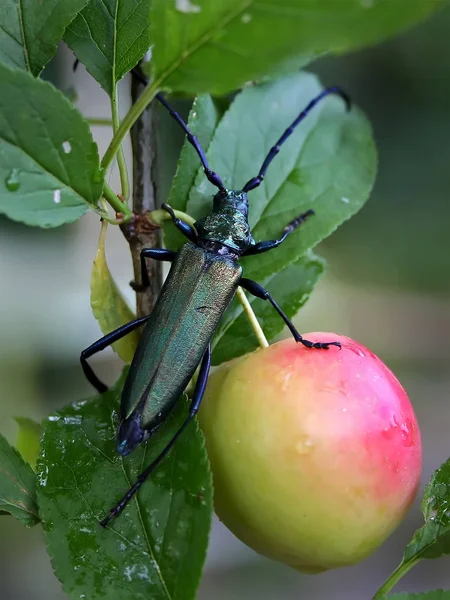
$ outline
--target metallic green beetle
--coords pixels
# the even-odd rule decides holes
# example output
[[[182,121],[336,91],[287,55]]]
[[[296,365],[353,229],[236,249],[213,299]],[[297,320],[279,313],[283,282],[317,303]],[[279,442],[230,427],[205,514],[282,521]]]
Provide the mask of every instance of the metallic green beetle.
[[[280,245],[293,230],[313,214],[312,209],[300,215],[285,227],[280,238],[256,243],[252,237],[248,220],[248,202],[247,193],[261,183],[269,165],[286,139],[319,101],[330,94],[339,94],[350,108],[349,98],[339,87],[332,87],[325,90],[311,101],[270,150],[257,176],[250,179],[240,191],[226,189],[218,175],[209,169],[206,157],[198,142],[179,115],[173,111],[162,96],[157,97],[183,129],[200,158],[207,178],[219,190],[213,199],[213,209],[209,215],[195,223],[195,229],[178,218],[170,206],[164,205],[178,229],[189,239],[178,253],[165,249],[147,248],[141,252],[141,285],[132,284],[136,291],[142,291],[150,284],[145,262],[147,258],[173,262],[160,295],[151,314],[135,320],[108,334],[81,353],[81,364],[88,379],[101,393],[108,389],[97,377],[86,360],[147,321],[143,332],[122,393],[119,425],[117,437],[117,451],[122,455],[128,454],[155,432],[171,411],[200,364],[200,368],[187,419],[157,458],[143,471],[134,484],[101,523],[104,527],[121,512],[139,488],[170,450],[180,435],[198,411],[204,392],[211,362],[210,341],[224,312],[240,286],[257,297],[270,302],[288,327],[296,341],[308,347],[326,349],[331,345],[339,346],[339,342],[313,343],[303,338],[269,293],[257,283],[242,277],[242,267],[237,263],[241,256],[265,252]]]

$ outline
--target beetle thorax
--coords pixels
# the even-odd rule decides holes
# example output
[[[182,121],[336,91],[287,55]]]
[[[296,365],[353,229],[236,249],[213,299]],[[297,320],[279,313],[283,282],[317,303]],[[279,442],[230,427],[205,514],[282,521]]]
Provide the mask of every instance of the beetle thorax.
[[[223,189],[218,192],[214,197],[213,202],[213,209],[210,214],[196,222],[195,226],[198,233],[200,242],[212,242],[226,246],[240,255],[254,243],[248,222],[248,203],[247,196],[245,192]]]

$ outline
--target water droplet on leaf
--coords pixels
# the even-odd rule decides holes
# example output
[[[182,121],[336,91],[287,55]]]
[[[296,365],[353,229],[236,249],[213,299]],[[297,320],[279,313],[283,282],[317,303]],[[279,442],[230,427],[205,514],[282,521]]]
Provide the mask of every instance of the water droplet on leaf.
[[[9,174],[5,179],[5,184],[8,190],[12,192],[16,191],[18,190],[20,186],[19,175],[19,169],[12,169],[12,170]]]
[[[195,4],[189,0],[176,0],[175,5],[176,10],[183,13],[200,13],[201,11],[201,7]]]
[[[64,423],[70,425],[78,425],[82,423],[82,417],[80,416],[73,416],[69,417],[64,417]]]

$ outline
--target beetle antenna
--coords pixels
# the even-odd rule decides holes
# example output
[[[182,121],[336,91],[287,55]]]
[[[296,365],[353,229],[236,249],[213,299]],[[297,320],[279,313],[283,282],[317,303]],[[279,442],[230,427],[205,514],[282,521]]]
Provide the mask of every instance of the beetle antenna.
[[[302,122],[316,104],[329,95],[336,94],[340,96],[345,102],[347,110],[350,110],[351,106],[351,101],[349,96],[338,86],[334,86],[326,89],[310,101],[308,105],[302,111],[288,128],[284,132],[277,142],[269,151],[259,171],[258,175],[247,182],[243,188],[242,192],[247,192],[258,187],[263,180],[269,165],[278,153],[282,145],[293,132],[296,127]]]
[[[187,125],[179,114],[173,110],[162,95],[159,92],[156,96],[157,100],[167,109],[170,114],[181,127],[185,131],[188,142],[193,146],[201,161],[206,176],[209,181],[220,190],[224,190],[224,184],[218,175],[210,169],[204,152],[196,136],[192,134]],[[138,69],[132,69],[132,73],[139,81],[145,85],[148,85],[148,80],[142,75]]]

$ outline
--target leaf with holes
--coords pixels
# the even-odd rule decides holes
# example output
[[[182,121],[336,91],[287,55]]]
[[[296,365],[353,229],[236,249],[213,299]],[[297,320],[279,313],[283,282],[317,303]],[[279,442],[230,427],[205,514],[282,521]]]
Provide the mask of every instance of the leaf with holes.
[[[153,0],[151,11],[151,40],[154,45],[151,65],[152,77],[165,89],[195,93],[205,92],[220,94],[240,87],[247,81],[260,78],[286,62],[300,62],[298,55],[305,54],[304,62],[312,54],[331,52],[341,53],[378,42],[424,18],[445,4],[420,0],[368,0],[229,0],[225,1],[197,0]]]
[[[102,221],[97,251],[91,274],[91,305],[94,316],[97,320],[103,333],[106,334],[128,323],[136,318],[123,297],[114,280],[106,262],[105,243],[105,238],[107,227],[107,221]],[[112,344],[113,348],[124,362],[131,363],[136,350],[140,333],[138,329]]]
[[[123,384],[123,378],[111,390],[99,397],[64,408],[43,423],[43,435],[38,466],[39,481],[38,498],[47,546],[55,572],[67,594],[73,598],[128,600],[194,600],[204,562],[212,514],[212,483],[203,437],[196,423],[192,423],[180,438],[175,446],[119,517],[105,530],[98,523],[122,496],[143,469],[158,455],[159,451],[178,428],[187,413],[185,402],[181,401],[168,421],[149,441],[124,458],[117,455],[115,438],[117,423],[118,400]]]
[[[77,57],[86,67],[88,71],[111,97],[115,85],[125,74],[133,68],[149,49],[150,45],[149,18],[150,0],[90,0],[86,7],[72,22],[67,29],[65,35],[65,40]]]
[[[27,526],[32,526],[39,522],[39,518],[36,500],[36,476],[29,464],[25,462],[17,450],[9,444],[4,437],[0,434],[0,513],[9,513]]]
[[[48,0],[44,2],[36,0],[30,0],[26,2],[19,0],[2,0],[0,14],[0,62],[12,68],[26,69],[36,76],[40,74],[43,68],[56,52],[59,43],[63,36],[65,28],[85,5],[88,0]]]
[[[93,140],[88,124],[64,96],[49,83],[35,79],[25,71],[13,71],[0,64],[1,93],[0,98],[0,212],[17,221],[41,227],[53,227],[75,221],[91,207],[95,209],[103,187],[103,175],[99,163],[98,149]]]

